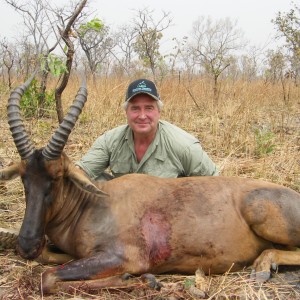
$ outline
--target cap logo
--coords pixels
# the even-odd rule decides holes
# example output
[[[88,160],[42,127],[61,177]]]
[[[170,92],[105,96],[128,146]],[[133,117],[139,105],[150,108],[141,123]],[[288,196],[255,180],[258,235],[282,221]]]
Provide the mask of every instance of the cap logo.
[[[136,88],[132,89],[132,93],[140,92],[141,91],[148,92],[152,92],[152,89],[148,87],[147,86],[145,82],[143,81],[139,83]]]

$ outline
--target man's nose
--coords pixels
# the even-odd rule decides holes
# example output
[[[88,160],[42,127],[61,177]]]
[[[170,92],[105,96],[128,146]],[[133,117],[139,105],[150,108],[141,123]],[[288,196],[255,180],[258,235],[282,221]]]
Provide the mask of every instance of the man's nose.
[[[139,116],[140,118],[145,119],[147,116],[144,110],[141,110]]]

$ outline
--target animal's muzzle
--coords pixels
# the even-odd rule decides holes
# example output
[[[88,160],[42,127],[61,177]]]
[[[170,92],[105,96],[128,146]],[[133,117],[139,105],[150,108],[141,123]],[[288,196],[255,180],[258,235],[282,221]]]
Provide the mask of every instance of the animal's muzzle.
[[[45,240],[40,238],[34,238],[36,239],[23,237],[19,235],[18,237],[17,250],[20,256],[24,258],[25,259],[34,259],[38,257],[41,253],[44,246]]]

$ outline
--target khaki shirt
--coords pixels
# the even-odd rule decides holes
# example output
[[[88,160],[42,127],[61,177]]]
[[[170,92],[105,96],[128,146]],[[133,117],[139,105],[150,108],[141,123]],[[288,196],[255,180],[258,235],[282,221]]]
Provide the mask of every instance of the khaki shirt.
[[[155,138],[148,148],[142,160],[138,163],[135,155],[133,135],[131,128],[127,125],[123,125],[108,131],[97,139],[89,150],[76,165],[83,169],[91,178],[96,180],[109,166],[113,176],[118,177],[130,173],[143,173],[155,176],[170,178],[186,176],[218,175],[218,171],[215,165],[202,148],[198,139],[189,134],[185,131],[165,121],[159,121],[158,129]]]

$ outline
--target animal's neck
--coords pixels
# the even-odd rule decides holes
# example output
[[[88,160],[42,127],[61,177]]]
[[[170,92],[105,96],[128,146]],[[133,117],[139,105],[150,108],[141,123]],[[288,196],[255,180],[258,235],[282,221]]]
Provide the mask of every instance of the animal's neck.
[[[80,224],[81,219],[91,212],[93,206],[93,202],[101,203],[102,200],[79,188],[73,182],[66,177],[61,191],[56,196],[56,206],[53,206],[51,218],[46,227],[46,233],[52,242],[62,250],[77,257],[77,255],[74,245],[74,237],[73,232],[79,231],[77,229]],[[105,207],[105,203],[103,203],[103,207]]]

